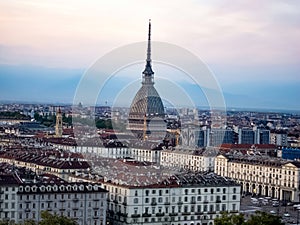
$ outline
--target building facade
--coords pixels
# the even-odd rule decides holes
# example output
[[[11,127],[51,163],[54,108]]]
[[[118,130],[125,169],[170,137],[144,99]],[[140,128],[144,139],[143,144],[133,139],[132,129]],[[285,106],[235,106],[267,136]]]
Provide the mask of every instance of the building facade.
[[[189,224],[200,225],[213,225],[213,220],[223,212],[238,213],[240,208],[240,186],[231,180],[223,178],[214,174],[190,174],[175,175],[167,179],[160,183],[146,186],[125,186],[109,182],[103,182],[102,187],[109,191],[108,204],[108,220],[110,224],[119,225],[127,224],[176,225],[185,225]]]
[[[17,223],[23,222],[26,220],[33,220],[37,222],[41,221],[41,211],[49,211],[50,213],[69,217],[75,219],[79,225],[106,225],[107,193],[107,191],[101,188],[99,184],[77,183],[49,184],[21,184],[17,182],[6,184],[0,182],[0,218],[8,219]]]
[[[228,155],[218,155],[215,160],[215,173],[222,176],[231,178],[242,185],[242,193],[251,193],[264,196],[268,196],[282,200],[299,202],[300,188],[299,184],[300,176],[300,163],[296,161],[289,161],[271,157],[267,157],[259,155],[250,156],[248,155],[243,155],[232,154]]]
[[[178,149],[174,150],[165,150],[161,151],[161,158],[160,163],[161,165],[166,167],[181,168],[186,170],[197,171],[213,171],[214,169],[214,164],[215,158],[217,154],[214,150],[195,150],[181,149]]]

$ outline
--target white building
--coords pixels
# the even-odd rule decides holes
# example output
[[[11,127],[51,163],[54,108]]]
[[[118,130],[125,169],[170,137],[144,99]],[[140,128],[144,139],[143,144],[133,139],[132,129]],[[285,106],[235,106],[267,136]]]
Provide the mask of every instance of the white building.
[[[270,136],[270,143],[273,144],[280,146],[288,146],[288,141],[287,134],[285,133],[271,133]]]
[[[227,211],[231,213],[235,213],[239,212],[240,206],[240,186],[231,180],[216,175],[212,173],[187,173],[180,175],[174,175],[159,183],[145,186],[140,185],[132,186],[109,182],[103,182],[102,187],[109,191],[108,204],[108,220],[110,224],[119,225],[127,224],[162,225],[166,224],[175,225],[185,225],[189,224],[200,225],[213,225],[213,220],[220,215],[221,212]]]
[[[12,182],[10,177],[10,182],[6,182],[2,179],[0,182],[0,218],[8,219],[17,223],[23,222],[25,220],[31,219],[39,222],[41,219],[41,211],[48,211],[53,214],[62,215],[75,219],[79,225],[106,225],[107,195],[107,191],[101,188],[99,184],[75,183],[47,184],[20,184],[19,181]]]
[[[276,158],[259,155],[243,155],[232,154],[228,155],[220,155],[215,158],[215,173],[216,173],[222,176],[232,178],[242,185],[242,191],[246,193],[252,193],[260,195],[268,196],[282,200],[285,200],[299,202],[300,198],[299,186],[300,174],[300,163],[296,161],[289,161]]]
[[[215,150],[211,149],[203,150],[202,149],[196,150],[190,150],[186,148],[178,148],[174,150],[165,150],[161,151],[161,157],[160,164],[163,166],[167,167],[182,168],[187,170],[196,171],[213,171],[214,169],[214,161],[217,154]]]

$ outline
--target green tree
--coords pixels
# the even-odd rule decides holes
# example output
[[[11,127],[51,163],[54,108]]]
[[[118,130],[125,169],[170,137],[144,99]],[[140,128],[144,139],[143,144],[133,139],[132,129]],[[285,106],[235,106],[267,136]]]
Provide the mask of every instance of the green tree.
[[[25,225],[38,225],[36,224],[38,223],[33,220],[26,220],[22,223],[20,224]]]
[[[253,215],[251,215],[250,219],[246,222],[243,214],[236,215],[232,215],[227,213],[222,214],[222,216],[214,220],[214,224],[217,225],[283,225],[286,223],[281,222],[280,217],[269,214],[265,212],[262,212],[258,211]]]
[[[41,217],[42,219],[39,224],[40,225],[78,225],[78,223],[72,219],[68,218],[69,217],[54,215],[47,211],[42,211],[41,213]]]
[[[272,215],[265,212],[262,212],[258,211],[253,215],[249,219],[246,224],[249,225],[283,225],[286,223],[282,222],[279,216]]]
[[[239,214],[237,215],[233,214],[223,213],[221,217],[215,219],[214,222],[215,225],[245,225],[245,219],[243,214]]]
[[[0,220],[0,225],[15,225],[15,223],[9,220]]]

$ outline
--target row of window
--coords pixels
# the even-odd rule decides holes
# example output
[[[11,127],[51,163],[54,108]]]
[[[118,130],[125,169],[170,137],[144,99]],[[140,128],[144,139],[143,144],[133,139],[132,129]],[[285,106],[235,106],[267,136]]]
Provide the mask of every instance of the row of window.
[[[208,196],[203,196],[203,200],[202,197],[202,196],[194,196],[190,197],[190,198],[186,196],[182,198],[181,196],[179,197],[178,198],[178,202],[181,202],[183,199],[183,202],[196,202],[197,199],[197,202],[202,202],[202,199],[205,203],[205,201],[209,201]],[[161,197],[157,198],[153,197],[154,198],[151,198],[151,203],[157,203],[155,202],[162,203],[163,203],[163,198]],[[139,204],[139,198],[134,198],[133,203],[137,204],[138,202]],[[149,203],[150,202],[150,198],[145,197],[145,203]],[[221,196],[216,196],[216,201],[221,201]],[[237,196],[236,195],[232,195],[232,200],[236,200],[237,198]],[[210,201],[214,201],[214,196],[212,195],[210,195]],[[169,203],[169,198],[167,197],[165,197],[165,203]],[[172,203],[176,202],[176,197],[172,197]],[[223,195],[222,198],[223,201],[225,201],[227,197],[225,196],[227,195]]]
[[[201,194],[201,189],[184,189],[184,194],[186,195],[191,194],[195,194],[197,192],[199,194]],[[169,193],[169,190],[167,189],[164,190],[164,193],[163,190],[157,190],[153,189],[151,192],[154,196],[157,192],[161,197],[163,194],[163,193],[167,194]],[[206,188],[203,190],[205,194],[206,193],[210,192],[212,194],[214,193],[215,189],[213,188],[210,189]],[[148,196],[149,196],[150,193],[150,190],[145,190],[145,195]],[[226,194],[227,188],[222,188],[222,192]],[[216,188],[216,192],[221,192],[221,188]],[[138,192],[136,189],[135,194],[135,196],[138,196]],[[236,193],[236,188],[233,188],[233,193]]]
[[[104,198],[105,195],[102,193],[98,193],[90,194],[92,193],[86,194],[76,194],[76,193],[74,194],[50,194],[34,195],[36,194],[30,195],[18,195],[20,196],[20,200],[31,200],[29,199],[36,200],[40,195],[40,197],[42,200],[47,199],[49,200],[54,199],[60,199],[73,200],[78,198],[83,199],[85,195],[87,196],[87,199],[100,199]]]

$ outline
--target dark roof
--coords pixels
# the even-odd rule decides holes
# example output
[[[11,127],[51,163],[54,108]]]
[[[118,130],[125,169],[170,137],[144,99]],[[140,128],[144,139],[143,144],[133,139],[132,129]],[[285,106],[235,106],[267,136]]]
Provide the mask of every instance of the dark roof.
[[[12,174],[0,174],[0,186],[16,185],[20,184],[22,182],[17,178],[18,177]]]

